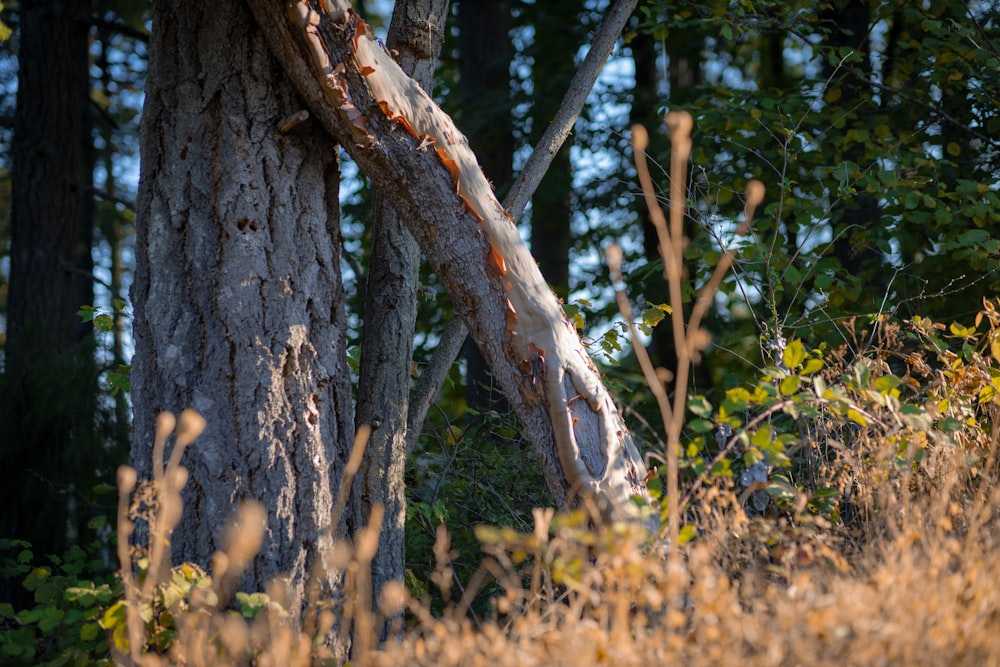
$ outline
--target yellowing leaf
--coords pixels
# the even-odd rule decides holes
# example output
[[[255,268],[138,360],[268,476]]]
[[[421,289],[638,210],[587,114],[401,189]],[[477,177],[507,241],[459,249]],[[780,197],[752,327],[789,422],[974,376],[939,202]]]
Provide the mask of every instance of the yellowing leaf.
[[[949,328],[952,334],[962,337],[968,337],[972,336],[975,332],[975,327],[966,327],[956,322],[951,324]]]
[[[789,375],[782,379],[779,388],[781,393],[786,396],[789,396],[795,393],[799,390],[801,382],[800,378],[796,375]]]
[[[805,350],[801,341],[796,339],[787,345],[782,354],[782,360],[786,367],[790,369],[798,368],[802,363],[805,357]]]
[[[955,142],[951,142],[947,144],[946,149],[949,155],[956,157],[960,155],[961,151],[961,147]]]
[[[865,428],[868,424],[867,419],[861,413],[851,407],[847,412],[847,417],[856,423]]]

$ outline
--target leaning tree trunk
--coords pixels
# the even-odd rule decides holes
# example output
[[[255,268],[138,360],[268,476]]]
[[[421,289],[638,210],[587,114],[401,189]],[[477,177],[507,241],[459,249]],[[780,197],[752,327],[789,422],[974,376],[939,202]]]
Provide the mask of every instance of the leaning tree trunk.
[[[154,422],[158,411],[193,408],[205,417],[208,429],[183,458],[191,476],[185,492],[185,514],[172,539],[173,556],[206,564],[219,545],[221,528],[241,499],[261,501],[268,515],[263,547],[241,584],[259,590],[278,574],[288,575],[292,604],[302,600],[304,580],[316,575],[321,589],[338,586],[338,573],[324,570],[315,555],[328,549],[332,538],[356,527],[360,511],[356,496],[349,501],[342,525],[331,525],[332,506],[353,438],[350,374],[346,364],[344,298],[339,267],[338,166],[336,149],[327,135],[309,121],[283,134],[283,120],[302,106],[274,60],[244,4],[235,0],[208,3],[162,1],[153,3],[153,33],[142,132],[142,163],[137,213],[136,275],[133,289],[135,346],[132,386],[135,411],[132,459],[141,472],[149,472]]]
[[[263,0],[248,0],[277,57],[318,118],[397,208],[407,212],[406,224],[452,298],[536,448],[543,472],[558,503],[581,493],[592,494],[611,516],[627,516],[632,494],[644,494],[645,467],[618,412],[586,350],[546,284],[511,219],[497,201],[465,139],[451,121],[381,48],[359,16],[347,7],[326,12],[305,0],[289,6],[287,18],[280,4]]]

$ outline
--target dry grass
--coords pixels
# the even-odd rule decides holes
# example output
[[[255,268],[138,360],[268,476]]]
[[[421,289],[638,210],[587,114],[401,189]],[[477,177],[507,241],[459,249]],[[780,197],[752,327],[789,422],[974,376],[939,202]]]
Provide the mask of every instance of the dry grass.
[[[467,613],[467,599],[455,600],[440,618],[432,616],[427,605],[409,597],[402,586],[390,587],[374,615],[359,576],[348,578],[349,619],[353,621],[355,652],[352,664],[395,665],[797,665],[986,665],[1000,662],[1000,577],[994,564],[1000,545],[997,516],[1000,493],[995,462],[998,428],[994,409],[982,426],[965,429],[950,443],[930,450],[919,468],[890,468],[873,462],[895,460],[897,451],[865,437],[838,455],[840,467],[851,470],[855,521],[835,524],[807,512],[750,518],[732,490],[718,484],[705,486],[686,515],[695,523],[698,537],[676,550],[672,560],[637,525],[594,525],[585,511],[563,516],[537,509],[531,535],[499,528],[480,531],[486,557],[467,589],[468,595],[492,576],[504,587],[490,619],[474,621]],[[330,657],[315,639],[341,628],[329,610],[318,614],[300,629],[280,610],[281,590],[271,589],[268,609],[251,621],[223,608],[207,587],[189,596],[190,607],[174,609],[177,638],[163,655],[134,655],[139,664],[270,665],[323,664]],[[353,545],[341,543],[335,556],[346,572],[363,575],[374,552],[376,530]],[[373,629],[405,607],[408,615],[400,637],[379,647]],[[442,530],[436,550],[442,574],[449,568],[447,535]],[[227,554],[229,562],[244,561],[248,553]],[[969,465],[972,459],[990,462],[990,469]],[[134,586],[131,600],[142,599],[143,591]],[[233,543],[231,549],[249,551],[253,546]]]
[[[480,527],[484,560],[458,599],[452,597],[451,549],[447,532],[440,529],[434,551],[438,568],[431,577],[449,603],[442,615],[431,614],[429,602],[412,598],[402,584],[386,586],[379,601],[370,600],[370,564],[377,548],[379,513],[353,542],[339,542],[327,557],[344,576],[345,601],[336,614],[317,599],[304,620],[283,612],[281,586],[273,585],[255,612],[241,615],[227,608],[234,582],[259,545],[259,537],[242,530],[213,561],[212,579],[190,564],[169,568],[162,542],[180,517],[179,492],[186,478],[176,453],[167,468],[154,467],[155,479],[135,492],[135,473],[124,469],[120,477],[119,551],[126,594],[113,628],[118,662],[147,665],[292,665],[337,664],[328,647],[351,637],[353,665],[707,665],[1000,665],[1000,571],[994,565],[1000,546],[1000,369],[1000,309],[988,301],[972,329],[946,327],[919,319],[906,326],[882,322],[858,339],[876,344],[847,346],[828,355],[824,370],[773,369],[761,382],[770,383],[775,402],[762,401],[741,430],[772,422],[797,438],[766,511],[753,510],[748,489],[737,488],[732,477],[701,475],[681,455],[686,377],[681,377],[671,406],[646,358],[643,362],[664,418],[668,444],[665,508],[652,507],[665,523],[662,535],[649,535],[643,523],[604,524],[586,507],[570,515],[535,509],[535,530],[526,534],[508,528]],[[718,280],[713,278],[688,324],[673,313],[684,370],[707,343],[697,324]],[[679,281],[680,226],[673,210],[669,226],[661,211],[658,227],[668,270]],[[472,598],[494,580],[501,586],[488,617],[468,613]],[[151,545],[139,553],[129,549],[129,535],[144,506]],[[711,462],[750,451],[750,436],[732,438]],[[197,419],[186,413],[175,438],[183,444],[197,436]],[[160,459],[174,420],[163,418],[154,450]],[[809,492],[828,488],[837,495],[823,507],[811,503]],[[380,644],[376,633],[387,621],[396,623],[394,637]],[[244,526],[262,524],[247,515],[261,510],[248,505],[238,521]],[[179,586],[181,595],[164,595],[169,586]],[[155,635],[169,625],[168,642]],[[745,221],[754,215],[750,196]],[[161,629],[155,619],[173,619]],[[686,183],[681,171],[671,181]]]

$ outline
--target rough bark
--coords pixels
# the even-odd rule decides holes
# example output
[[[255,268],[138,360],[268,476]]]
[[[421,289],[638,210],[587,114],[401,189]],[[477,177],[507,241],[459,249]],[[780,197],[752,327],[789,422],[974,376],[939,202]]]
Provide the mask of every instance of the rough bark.
[[[420,255],[419,248],[397,213],[377,189],[374,196],[370,268],[367,275],[363,337],[356,414],[356,423],[372,426],[360,473],[362,488],[362,509],[366,522],[374,506],[383,505],[386,517],[381,524],[378,549],[371,564],[373,600],[378,602],[381,589],[387,581],[403,579],[405,571],[404,527],[406,514],[404,474],[407,445],[408,400],[413,337],[417,308],[417,290]],[[435,64],[441,49],[448,0],[405,0],[395,5],[386,46],[397,54],[401,68],[426,90],[431,91]]]
[[[88,52],[90,36],[84,19],[88,5],[84,0],[53,0],[25,4],[20,16],[18,91],[12,139],[10,273],[3,361],[3,392],[0,396],[0,505],[0,536],[29,539],[40,553],[61,553],[87,519],[71,509],[98,479],[106,462],[95,431],[96,377],[91,329],[75,315],[82,305],[94,302],[90,237],[92,222]]]
[[[399,210],[407,210],[406,224],[444,285],[498,379],[538,453],[541,467],[558,503],[582,492],[595,495],[609,515],[627,516],[632,494],[644,494],[645,468],[633,441],[587,352],[537,268],[512,221],[496,199],[463,135],[429,97],[404,75],[350,8],[334,6],[328,14],[305,2],[296,3],[287,22],[279,14],[280,7],[262,0],[249,0],[286,72],[324,125]]]
[[[236,0],[171,2],[153,3],[153,31],[141,137],[142,161],[137,207],[136,273],[133,288],[135,353],[132,374],[134,414],[133,465],[148,475],[154,422],[158,411],[193,408],[207,420],[207,430],[183,456],[191,477],[184,494],[185,514],[172,539],[173,556],[205,564],[220,545],[221,530],[241,499],[258,500],[266,509],[267,525],[263,546],[241,583],[258,591],[275,576],[286,575],[292,609],[301,603],[307,579],[329,596],[340,580],[317,556],[328,552],[332,540],[359,525],[360,505],[356,494],[349,497],[341,525],[332,525],[332,508],[353,436],[350,377],[346,364],[344,299],[339,264],[338,153],[327,135],[309,121],[282,133],[283,119],[301,109],[301,103],[274,60],[244,4]]]

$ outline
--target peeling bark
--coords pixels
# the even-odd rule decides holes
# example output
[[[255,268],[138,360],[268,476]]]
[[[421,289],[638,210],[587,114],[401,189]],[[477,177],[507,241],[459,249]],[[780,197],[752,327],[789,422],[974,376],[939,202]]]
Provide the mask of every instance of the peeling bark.
[[[406,224],[449,293],[525,427],[557,502],[569,501],[577,493],[593,494],[610,517],[626,517],[632,494],[645,495],[645,467],[616,408],[586,350],[544,280],[511,219],[499,203],[462,134],[421,88],[406,75],[371,35],[365,23],[349,7],[338,6],[323,10],[303,0],[295,5],[290,21],[282,21],[276,5],[259,0],[248,0],[281,63],[328,132],[337,139],[398,210],[407,211]]]

